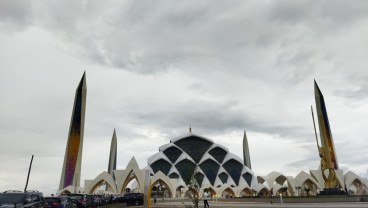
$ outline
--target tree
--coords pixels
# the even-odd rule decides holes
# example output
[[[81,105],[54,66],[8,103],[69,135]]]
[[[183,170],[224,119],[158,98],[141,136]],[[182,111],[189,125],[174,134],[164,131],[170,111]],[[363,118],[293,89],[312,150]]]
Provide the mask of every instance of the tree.
[[[288,187],[282,187],[281,189],[280,187],[280,191],[285,197],[287,194]]]
[[[300,191],[301,187],[299,186],[294,187],[298,190],[298,196],[300,196]]]
[[[307,194],[308,197],[310,194],[309,192],[311,191],[311,188],[307,187],[304,187],[304,190]]]
[[[195,179],[195,175],[197,172],[197,167],[194,172],[192,174],[188,186],[187,184],[188,190],[185,194],[185,198],[189,199],[192,203],[192,205],[185,205],[186,208],[198,208],[199,200],[199,194],[198,196],[201,187],[200,186],[196,178]]]
[[[257,196],[257,191],[255,189],[251,189],[252,193],[252,197],[255,196]]]

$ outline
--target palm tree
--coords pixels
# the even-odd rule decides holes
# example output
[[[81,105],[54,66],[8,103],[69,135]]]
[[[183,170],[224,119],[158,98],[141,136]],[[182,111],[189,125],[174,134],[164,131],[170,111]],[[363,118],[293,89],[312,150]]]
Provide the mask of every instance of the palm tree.
[[[255,189],[251,189],[252,193],[252,197],[255,196],[257,196],[257,191]]]
[[[285,196],[287,196],[287,192],[288,188],[287,187],[284,187],[280,188],[281,193]]]
[[[306,195],[309,196],[309,192],[311,191],[311,188],[307,187],[304,187],[304,191],[308,194]]]
[[[298,190],[298,196],[300,196],[300,191],[301,187],[299,186],[294,187]]]

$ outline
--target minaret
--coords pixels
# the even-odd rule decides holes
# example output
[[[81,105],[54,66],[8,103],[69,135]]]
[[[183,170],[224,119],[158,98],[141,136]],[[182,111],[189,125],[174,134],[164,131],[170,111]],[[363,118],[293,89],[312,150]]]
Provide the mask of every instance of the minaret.
[[[249,147],[246,134],[246,131],[244,131],[243,142],[243,155],[244,165],[248,167],[250,170],[251,168],[251,163],[250,158]]]
[[[117,140],[115,128],[114,130],[111,142],[110,150],[110,154],[108,168],[108,173],[112,176],[114,177],[113,172],[113,170],[116,170],[117,151]]]
[[[114,174],[113,171],[116,170],[117,152],[117,140],[115,128],[114,130],[111,142],[110,151],[109,161],[108,168],[108,172],[112,177],[114,180],[115,181],[116,179]],[[111,189],[108,185],[106,188],[107,191],[111,191]]]
[[[85,118],[86,100],[87,87],[86,86],[86,77],[85,71],[76,90],[72,115],[70,125],[68,139],[65,152],[64,159],[59,188],[61,190],[69,186],[74,186],[74,191],[78,187],[80,187],[81,168],[82,156],[83,145],[84,131]]]
[[[317,116],[319,125],[319,129],[321,141],[321,146],[325,148],[330,148],[330,152],[331,160],[334,164],[334,169],[337,170],[339,169],[335,148],[331,131],[328,117],[324,99],[323,95],[318,86],[315,80],[314,82],[315,102],[316,102]]]

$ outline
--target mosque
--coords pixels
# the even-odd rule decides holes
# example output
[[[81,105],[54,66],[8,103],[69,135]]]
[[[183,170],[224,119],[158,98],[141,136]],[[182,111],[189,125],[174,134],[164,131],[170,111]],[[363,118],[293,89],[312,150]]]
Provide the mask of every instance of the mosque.
[[[136,158],[132,157],[125,169],[120,170],[116,169],[117,157],[117,138],[114,130],[111,142],[109,162],[107,171],[103,171],[93,179],[84,181],[84,188],[80,184],[85,112],[87,87],[86,86],[86,76],[84,72],[76,91],[68,138],[58,193],[68,193],[109,194],[120,195],[130,191],[146,193],[154,193],[166,198],[178,198],[183,197],[187,191],[195,191],[187,188],[194,178],[200,187],[197,194],[202,195],[204,190],[208,190],[212,196],[221,197],[237,197],[259,195],[265,196],[282,194],[287,196],[328,195],[341,194],[346,190],[353,194],[360,195],[368,193],[368,180],[350,171],[345,173],[339,168],[323,95],[315,81],[314,85],[318,123],[320,135],[320,143],[315,126],[316,141],[321,159],[320,170],[301,171],[297,176],[289,176],[274,171],[265,176],[256,176],[252,170],[246,131],[243,137],[243,159],[232,153],[224,146],[216,143],[212,139],[199,135],[194,134],[190,128],[188,133],[171,139],[169,143],[161,145],[158,152],[147,159],[147,166],[143,168],[139,167]],[[134,181],[132,188],[127,187]],[[312,108],[313,122],[314,117]]]

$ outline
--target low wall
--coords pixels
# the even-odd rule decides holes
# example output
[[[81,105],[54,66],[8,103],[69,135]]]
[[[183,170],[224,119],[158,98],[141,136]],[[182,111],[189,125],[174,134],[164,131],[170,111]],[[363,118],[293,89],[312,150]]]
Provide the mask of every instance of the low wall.
[[[112,203],[114,204],[109,204],[104,206],[100,206],[101,207],[112,208],[123,208],[127,207],[127,203]],[[99,208],[99,205],[98,207],[96,208]]]
[[[364,202],[368,202],[368,196],[363,196],[362,198],[361,196],[361,201]]]
[[[282,197],[283,202],[286,203],[315,203],[334,202],[362,202],[364,197],[358,196],[319,196],[317,197]],[[238,202],[271,202],[271,199],[273,203],[280,203],[280,197],[272,197],[274,198],[268,197],[255,197],[253,198],[238,198],[222,199],[218,199],[218,201],[222,201],[227,202],[231,201]],[[368,201],[368,196],[364,199]]]
[[[300,197],[283,197],[282,199],[284,203],[318,203],[339,202],[368,202],[368,196],[364,195],[365,196],[356,196],[352,195],[354,196],[322,196]],[[222,202],[257,202],[270,203],[272,198],[268,197],[247,197],[245,198],[230,198],[226,199],[222,198],[217,199],[217,201]],[[157,199],[157,203],[170,202],[189,202],[191,201],[187,199],[175,198],[168,198],[164,199]],[[280,197],[273,196],[272,201],[274,203],[280,203]],[[213,202],[216,200],[213,198],[209,201]],[[152,203],[153,205],[153,200]]]

